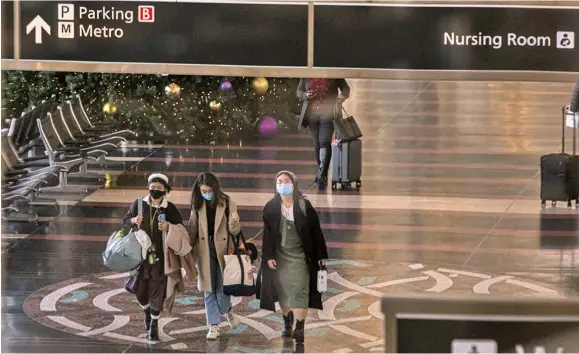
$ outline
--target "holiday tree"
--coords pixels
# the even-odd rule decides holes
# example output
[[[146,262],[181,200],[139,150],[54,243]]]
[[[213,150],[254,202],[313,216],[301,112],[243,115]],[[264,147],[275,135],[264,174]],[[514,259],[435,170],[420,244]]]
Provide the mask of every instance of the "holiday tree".
[[[114,120],[122,123],[124,128],[136,131],[141,138],[164,136],[166,140],[202,143],[225,143],[244,134],[253,134],[257,123],[265,115],[292,125],[297,105],[295,97],[296,79],[235,78],[128,74],[4,71],[2,79],[2,119],[17,117],[24,111],[55,94],[63,101],[75,93],[80,94],[88,115],[95,121]]]

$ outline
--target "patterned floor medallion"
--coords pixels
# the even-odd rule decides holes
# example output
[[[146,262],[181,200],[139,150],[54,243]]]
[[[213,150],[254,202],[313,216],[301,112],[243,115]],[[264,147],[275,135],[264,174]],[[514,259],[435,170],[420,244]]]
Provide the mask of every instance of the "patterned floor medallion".
[[[57,283],[37,291],[25,301],[24,310],[34,320],[44,325],[75,335],[109,341],[119,342],[162,349],[205,352],[293,352],[293,343],[281,340],[279,333],[282,320],[280,314],[259,309],[259,301],[251,298],[234,298],[234,308],[241,324],[237,329],[231,329],[223,323],[221,340],[207,343],[205,316],[202,295],[196,291],[196,284],[188,279],[186,293],[179,295],[172,314],[163,313],[160,323],[160,342],[150,344],[145,337],[142,321],[142,312],[134,296],[124,291],[125,274],[105,273]],[[559,291],[553,286],[523,279],[519,277],[409,263],[364,262],[341,260],[329,263],[328,292],[324,294],[324,311],[310,311],[306,326],[306,352],[381,352],[383,347],[380,305],[380,295],[391,292],[426,292],[450,294],[479,294],[521,296],[559,296]]]

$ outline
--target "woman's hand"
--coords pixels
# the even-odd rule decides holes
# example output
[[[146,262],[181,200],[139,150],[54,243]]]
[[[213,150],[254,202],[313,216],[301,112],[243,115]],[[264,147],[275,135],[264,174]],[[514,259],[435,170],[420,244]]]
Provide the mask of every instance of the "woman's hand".
[[[236,212],[234,212],[230,214],[230,219],[231,221],[236,223],[239,222],[240,218],[238,213]]]
[[[134,224],[140,225],[142,223],[143,219],[143,217],[141,216],[137,216],[132,218],[131,219],[131,223]]]
[[[275,260],[273,259],[267,261],[268,265],[270,268],[271,269],[276,269],[276,267],[277,265]]]
[[[168,229],[168,222],[166,221],[160,221],[159,219],[158,224],[158,226],[159,230],[164,231]]]
[[[344,102],[347,98],[343,95],[341,94],[339,94],[338,99],[340,103]]]

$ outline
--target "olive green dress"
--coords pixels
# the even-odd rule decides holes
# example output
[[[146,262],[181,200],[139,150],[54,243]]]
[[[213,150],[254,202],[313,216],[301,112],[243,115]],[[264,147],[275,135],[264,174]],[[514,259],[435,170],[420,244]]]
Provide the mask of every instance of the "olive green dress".
[[[295,226],[295,222],[287,219],[283,215],[280,224],[280,230],[282,238],[280,243],[277,248],[277,255],[276,259],[277,267],[277,290],[279,303],[282,308],[288,308],[307,309],[309,301],[309,270],[306,261],[301,240]]]

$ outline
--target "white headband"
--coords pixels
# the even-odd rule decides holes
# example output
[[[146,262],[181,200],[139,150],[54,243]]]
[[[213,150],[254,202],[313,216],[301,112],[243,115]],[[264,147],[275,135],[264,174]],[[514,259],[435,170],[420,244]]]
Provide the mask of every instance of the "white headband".
[[[169,181],[167,176],[163,174],[159,173],[153,173],[155,174],[151,174],[148,178],[148,183],[151,183],[152,180],[156,178],[162,179],[167,185]]]

